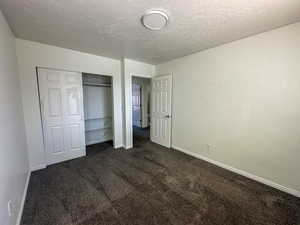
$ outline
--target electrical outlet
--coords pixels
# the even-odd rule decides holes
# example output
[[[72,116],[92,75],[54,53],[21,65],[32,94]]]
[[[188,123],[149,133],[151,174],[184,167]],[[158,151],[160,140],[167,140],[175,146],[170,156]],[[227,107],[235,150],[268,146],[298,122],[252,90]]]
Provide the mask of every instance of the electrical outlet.
[[[8,211],[8,214],[10,218],[12,215],[12,210],[13,212],[12,207],[12,202],[10,199],[7,204],[8,209],[7,207]]]

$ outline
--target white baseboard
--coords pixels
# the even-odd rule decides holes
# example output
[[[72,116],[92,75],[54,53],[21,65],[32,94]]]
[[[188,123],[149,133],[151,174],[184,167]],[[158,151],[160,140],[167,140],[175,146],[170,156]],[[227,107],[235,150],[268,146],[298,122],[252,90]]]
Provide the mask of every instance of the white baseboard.
[[[24,189],[22,198],[20,208],[18,213],[16,225],[20,225],[23,213],[23,211],[26,199],[29,183],[30,178],[31,174],[31,171],[28,171],[27,177],[26,180],[25,187]]]
[[[38,164],[40,165],[33,166],[29,169],[31,169],[31,172],[46,168],[46,164]]]
[[[126,151],[127,150],[133,148],[133,146],[131,145],[127,146],[125,146]]]
[[[289,188],[279,184],[272,181],[255,175],[247,172],[230,166],[220,162],[201,155],[202,154],[192,152],[176,146],[172,146],[173,149],[177,150],[197,158],[208,162],[225,169],[233,172],[239,174],[248,178],[264,184],[279,190],[295,196],[299,198],[300,198],[300,191],[294,190],[296,189]]]
[[[124,145],[116,145],[118,146],[114,146],[114,149],[124,148]]]

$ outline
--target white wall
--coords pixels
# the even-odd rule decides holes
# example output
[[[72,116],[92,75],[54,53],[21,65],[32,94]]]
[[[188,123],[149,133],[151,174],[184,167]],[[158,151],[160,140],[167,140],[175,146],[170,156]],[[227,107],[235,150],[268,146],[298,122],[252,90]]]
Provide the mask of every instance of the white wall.
[[[24,108],[25,124],[27,136],[27,143],[29,151],[30,166],[32,170],[39,169],[45,167],[45,160],[41,122],[39,104],[38,89],[36,75],[36,67],[44,67],[57,69],[106,75],[112,76],[113,80],[114,130],[115,133],[114,140],[115,147],[119,147],[123,146],[122,121],[122,104],[121,81],[121,61],[103,57],[102,57],[61,48],[23,40],[17,39],[17,52],[21,82],[22,92],[22,99]]]
[[[174,147],[190,151],[272,181],[292,189],[300,191],[300,137],[300,22],[292,25],[224,45],[165,63],[157,66],[157,74],[172,73],[174,78],[173,101],[173,116],[172,143]],[[207,144],[211,145],[209,151]]]
[[[149,126],[148,121],[149,121],[148,108],[150,99],[151,85],[151,80],[146,78],[136,77],[132,77],[132,83],[140,85],[142,89],[141,95],[142,107],[142,116],[141,121],[142,119],[141,127],[144,128],[148,127]]]
[[[0,225],[9,225],[16,224],[17,218],[22,206],[22,198],[26,187],[26,183],[29,173],[26,145],[25,131],[20,91],[15,44],[15,39],[0,10],[0,116],[1,120],[0,133],[0,211]],[[10,199],[13,204],[13,213],[11,217],[8,216],[8,208],[7,204]]]
[[[123,92],[125,97],[124,98],[124,120],[125,124],[124,129],[125,147],[126,149],[131,148],[132,148],[133,144],[132,135],[132,76],[142,77],[147,78],[152,78],[155,74],[155,66],[150,64],[140,62],[128,59],[124,59],[122,63],[123,81]]]

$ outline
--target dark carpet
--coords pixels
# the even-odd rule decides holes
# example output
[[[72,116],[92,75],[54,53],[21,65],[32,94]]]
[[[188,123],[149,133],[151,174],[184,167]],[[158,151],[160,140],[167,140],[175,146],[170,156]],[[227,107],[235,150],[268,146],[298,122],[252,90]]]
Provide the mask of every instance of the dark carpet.
[[[21,225],[197,225],[255,225],[300,225],[300,203],[299,199],[238,175],[212,165],[174,150],[167,149],[140,138],[138,147],[131,150],[113,150],[110,144],[95,145],[88,148],[88,156],[48,167],[48,168],[32,173]]]
[[[150,139],[150,127],[145,128],[141,128],[139,127],[133,126],[133,135],[135,138],[140,137],[146,138]]]
[[[150,140],[150,127],[146,128],[142,128],[134,126],[133,127],[133,145],[135,148],[139,148],[143,146],[143,144],[144,144]]]

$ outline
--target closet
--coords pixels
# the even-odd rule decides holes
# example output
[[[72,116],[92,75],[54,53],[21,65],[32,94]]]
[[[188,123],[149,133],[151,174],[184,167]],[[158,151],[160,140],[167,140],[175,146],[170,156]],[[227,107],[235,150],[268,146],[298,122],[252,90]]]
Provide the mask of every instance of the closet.
[[[84,107],[85,129],[85,139],[86,145],[90,145],[105,142],[113,139],[112,120],[112,86],[111,77],[106,76],[89,74],[83,73],[83,103]]]

